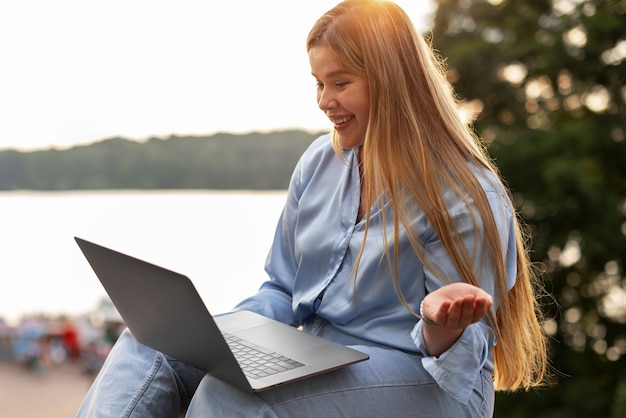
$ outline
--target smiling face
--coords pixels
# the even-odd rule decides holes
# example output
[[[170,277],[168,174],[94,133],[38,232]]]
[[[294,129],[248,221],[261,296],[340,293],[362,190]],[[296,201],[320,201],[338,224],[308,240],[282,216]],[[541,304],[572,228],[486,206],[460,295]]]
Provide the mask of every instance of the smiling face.
[[[308,53],[312,74],[317,82],[317,97],[318,105],[334,125],[337,140],[341,148],[346,149],[360,147],[364,141],[369,118],[369,91],[367,79],[363,76],[350,73],[340,64],[332,50],[326,46],[314,46],[309,49]]]

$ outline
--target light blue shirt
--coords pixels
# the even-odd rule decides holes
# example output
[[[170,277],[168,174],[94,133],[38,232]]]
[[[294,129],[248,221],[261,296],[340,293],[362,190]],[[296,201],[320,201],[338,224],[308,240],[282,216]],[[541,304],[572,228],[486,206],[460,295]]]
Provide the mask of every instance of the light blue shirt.
[[[344,332],[386,346],[423,355],[422,364],[440,386],[458,400],[466,402],[482,367],[493,372],[493,347],[496,341],[486,321],[472,324],[449,350],[437,358],[428,356],[422,336],[422,323],[400,303],[393,285],[391,271],[383,255],[385,245],[392,245],[392,211],[387,209],[388,244],[383,240],[380,202],[371,207],[370,226],[355,282],[353,268],[364,238],[365,220],[357,221],[360,197],[360,181],[356,153],[351,150],[345,151],[343,159],[338,157],[332,147],[330,135],[325,135],[313,142],[298,162],[291,179],[286,203],[278,224],[266,265],[270,279],[262,285],[258,293],[239,304],[236,309],[248,309],[292,325],[298,325],[315,315],[325,319]],[[416,313],[425,294],[442,286],[442,282],[426,269],[414,252],[405,234],[400,234],[399,279],[404,297]],[[503,244],[502,253],[506,258],[509,289],[514,284],[516,269],[516,254],[514,230],[514,216],[510,208],[504,206],[505,192],[499,182],[476,169],[476,173],[491,204]],[[441,242],[423,213],[418,208],[412,223],[433,264],[451,281],[462,281]],[[476,234],[467,207],[461,198],[449,192],[447,198],[462,240],[472,253]],[[483,288],[494,296],[494,280],[492,272],[483,268],[479,274]]]

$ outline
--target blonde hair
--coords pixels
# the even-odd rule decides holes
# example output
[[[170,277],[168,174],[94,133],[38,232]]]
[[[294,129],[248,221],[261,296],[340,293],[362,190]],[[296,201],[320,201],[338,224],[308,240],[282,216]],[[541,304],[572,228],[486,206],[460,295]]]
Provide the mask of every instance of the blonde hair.
[[[427,42],[415,29],[406,13],[392,2],[371,0],[345,0],[322,16],[313,27],[307,39],[307,50],[315,46],[329,46],[347,71],[365,76],[369,84],[370,110],[366,136],[361,150],[364,205],[369,219],[371,203],[377,198],[375,191],[383,191],[393,213],[393,248],[398,247],[400,227],[405,230],[415,252],[429,270],[438,271],[429,262],[424,249],[411,226],[410,208],[418,205],[435,229],[458,271],[467,283],[480,287],[480,282],[473,267],[477,254],[470,254],[458,238],[459,232],[451,220],[444,192],[450,189],[463,198],[473,220],[476,239],[483,235],[485,251],[480,261],[491,263],[497,281],[495,285],[496,315],[489,313],[489,320],[496,336],[494,385],[497,390],[516,390],[540,385],[545,378],[547,361],[546,340],[538,319],[540,313],[535,295],[536,279],[528,255],[527,239],[519,219],[515,220],[517,251],[517,273],[515,286],[509,291],[506,284],[506,269],[497,225],[483,188],[472,169],[476,166],[493,173],[495,180],[500,178],[498,171],[473,131],[460,117],[454,93],[446,78],[442,62]],[[401,293],[397,275],[399,250],[390,255],[388,249],[385,255],[393,272],[394,284],[403,304],[412,312]],[[508,196],[504,206],[514,207]]]

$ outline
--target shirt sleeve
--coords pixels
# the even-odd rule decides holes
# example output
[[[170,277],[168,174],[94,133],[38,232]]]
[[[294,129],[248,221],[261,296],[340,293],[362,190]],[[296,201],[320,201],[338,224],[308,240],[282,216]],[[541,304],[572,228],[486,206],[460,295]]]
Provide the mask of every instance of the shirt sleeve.
[[[290,325],[298,325],[293,308],[293,287],[298,265],[295,255],[294,246],[294,233],[297,217],[302,159],[296,167],[291,179],[286,202],[279,220],[272,245],[266,261],[265,269],[269,276],[269,280],[264,282],[256,294],[242,301],[236,306],[234,310],[248,310]]]
[[[472,391],[475,385],[475,380],[480,378],[480,372],[485,366],[489,357],[489,346],[488,337],[491,333],[488,326],[482,323],[476,323],[469,326],[464,330],[460,338],[448,350],[438,357],[428,355],[423,335],[423,322],[419,320],[411,333],[413,340],[423,355],[422,362],[423,367],[443,390],[463,404],[467,404]]]
[[[411,331],[412,339],[423,356],[422,363],[425,369],[443,390],[462,403],[467,403],[476,379],[480,378],[480,372],[484,367],[493,372],[493,348],[497,342],[487,320],[484,319],[467,327],[457,341],[445,352],[438,357],[429,356],[423,336],[423,324],[420,320]],[[516,249],[514,215],[511,210],[504,206],[505,200],[500,192],[486,192],[501,236],[502,254],[505,260],[507,276],[506,281],[509,289],[513,286],[516,274]],[[438,274],[452,281],[463,281],[439,238],[431,237],[426,244],[426,249],[431,262],[438,270]],[[471,254],[477,244],[478,255],[482,250],[482,237],[476,238],[471,218],[463,202],[454,206],[451,211],[452,217],[458,228],[461,240]],[[494,302],[493,311],[497,310],[497,301],[494,294],[495,280],[491,267],[477,261],[475,267],[483,289],[492,295]],[[427,292],[431,292],[444,285],[431,271],[425,271],[425,277]]]

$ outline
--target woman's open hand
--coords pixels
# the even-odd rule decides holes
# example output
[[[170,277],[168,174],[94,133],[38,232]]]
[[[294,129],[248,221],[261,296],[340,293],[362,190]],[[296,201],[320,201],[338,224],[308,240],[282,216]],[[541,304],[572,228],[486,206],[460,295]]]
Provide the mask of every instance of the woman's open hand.
[[[480,320],[488,311],[492,305],[492,297],[486,292],[480,288],[466,283],[454,283],[444,286],[429,294],[425,297],[423,307],[423,313],[425,317],[437,323],[440,327],[449,328],[462,329],[471,324]]]
[[[480,320],[487,314],[493,303],[491,295],[480,288],[466,283],[453,283],[444,286],[429,294],[424,298],[422,313],[429,320],[433,321],[438,325],[431,325],[425,322],[423,330],[426,347],[430,355],[439,356],[454,344],[467,326]]]

